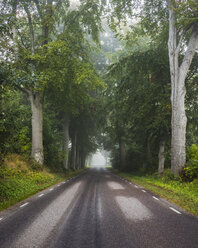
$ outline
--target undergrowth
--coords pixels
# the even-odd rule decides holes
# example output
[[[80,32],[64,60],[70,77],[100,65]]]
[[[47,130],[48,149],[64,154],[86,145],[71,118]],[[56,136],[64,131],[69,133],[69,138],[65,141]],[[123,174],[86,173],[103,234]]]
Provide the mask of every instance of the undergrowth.
[[[46,188],[50,186],[77,174],[81,171],[71,172],[71,171],[66,173],[62,172],[50,172],[47,168],[25,158],[25,159],[17,155],[9,155],[4,161],[0,168],[0,210],[6,209],[8,207]]]

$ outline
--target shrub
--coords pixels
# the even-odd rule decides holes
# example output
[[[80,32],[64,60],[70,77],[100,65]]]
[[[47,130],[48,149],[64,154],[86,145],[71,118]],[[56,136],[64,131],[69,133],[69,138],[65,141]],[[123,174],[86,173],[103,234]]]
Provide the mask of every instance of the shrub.
[[[187,161],[186,166],[182,174],[184,179],[187,180],[191,181],[196,178],[198,178],[198,148],[194,143],[187,151]]]
[[[177,179],[176,178],[172,172],[171,169],[165,169],[160,177],[162,178],[162,181],[167,182],[171,180]]]

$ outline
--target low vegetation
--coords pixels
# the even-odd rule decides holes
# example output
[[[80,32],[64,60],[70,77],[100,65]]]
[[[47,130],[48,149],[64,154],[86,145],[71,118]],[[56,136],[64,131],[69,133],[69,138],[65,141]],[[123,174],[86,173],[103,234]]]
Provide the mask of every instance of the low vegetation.
[[[140,185],[166,199],[178,205],[189,212],[193,214],[198,216],[198,179],[195,179],[192,181],[185,182],[181,177],[175,177],[171,172],[168,168],[161,176],[157,175],[156,173],[151,175],[144,175],[144,176],[136,174],[128,173],[119,173],[119,175],[124,177]]]
[[[0,210],[6,209],[8,207],[46,188],[61,181],[73,176],[81,172],[83,170],[78,170],[74,172],[69,171],[65,174],[64,172],[53,172],[41,165],[28,159],[21,156],[12,154],[12,155],[7,156],[3,163],[3,164],[0,168]]]

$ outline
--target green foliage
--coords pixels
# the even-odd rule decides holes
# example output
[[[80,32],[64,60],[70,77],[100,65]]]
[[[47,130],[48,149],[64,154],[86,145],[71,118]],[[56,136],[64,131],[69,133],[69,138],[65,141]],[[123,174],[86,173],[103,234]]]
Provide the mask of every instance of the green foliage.
[[[0,210],[2,210],[17,202],[22,200],[50,186],[59,182],[60,181],[77,174],[82,171],[77,171],[73,173],[66,173],[68,174],[60,173],[53,173],[46,170],[47,169],[31,160],[23,159],[19,156],[19,161],[16,160],[16,157],[12,156],[8,160],[4,165],[0,166]],[[12,163],[13,167],[9,167]]]
[[[140,44],[136,46],[137,41],[135,38],[135,46],[129,49],[128,44],[133,44],[133,36],[131,41],[127,40],[127,45],[117,63],[110,65],[107,80],[109,86],[106,91],[106,102],[108,111],[108,120],[106,132],[114,142],[109,147],[110,150],[114,150],[114,157],[113,161],[117,161],[115,142],[118,145],[119,137],[123,136],[126,144],[127,156],[127,170],[133,170],[142,169],[145,171],[155,171],[157,166],[159,145],[160,140],[165,138],[168,143],[170,136],[170,121],[171,115],[170,92],[170,79],[168,61],[167,48],[153,42],[149,42],[141,47]]]
[[[30,154],[31,144],[31,132],[30,121],[31,119],[30,108],[23,96],[18,92],[5,87],[3,87],[0,96],[0,154],[4,154],[10,152],[10,153],[15,152],[19,153]]]
[[[162,181],[165,182],[167,181],[168,182],[177,178],[175,176],[172,172],[171,169],[165,169],[162,174],[161,177]]]
[[[186,167],[184,169],[184,178],[189,180],[191,181],[196,178],[198,178],[198,148],[194,143],[187,151],[187,160]]]

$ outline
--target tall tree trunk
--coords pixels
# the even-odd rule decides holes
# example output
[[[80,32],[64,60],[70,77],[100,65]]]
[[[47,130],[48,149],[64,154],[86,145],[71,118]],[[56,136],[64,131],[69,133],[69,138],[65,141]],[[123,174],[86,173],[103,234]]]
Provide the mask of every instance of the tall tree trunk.
[[[79,154],[79,169],[83,169],[81,168],[82,162],[82,151],[80,151]]]
[[[123,136],[119,137],[119,148],[120,162],[120,166],[121,170],[124,170],[126,166],[126,147],[124,138],[122,137]]]
[[[171,122],[172,128],[171,159],[171,164],[172,172],[176,175],[178,175],[180,171],[184,166],[186,161],[186,153],[185,149],[186,143],[186,131],[187,119],[185,111],[185,104],[184,106],[186,92],[184,80],[179,77],[177,81],[177,86],[174,92],[174,96],[173,97],[174,99],[172,103],[172,124]]]
[[[76,151],[76,169],[79,169],[80,167],[79,161],[80,157],[78,156],[80,156],[79,152],[79,148],[77,144]]]
[[[81,158],[81,169],[84,169],[85,167],[86,157],[84,153],[82,153]]]
[[[69,149],[69,124],[70,120],[69,118],[69,114],[66,114],[63,123],[63,146],[64,158],[63,165],[66,170],[68,169],[68,165]]]
[[[76,169],[76,153],[77,139],[77,132],[75,131],[72,138],[72,160],[71,158],[72,162],[71,165],[74,170]]]
[[[29,91],[29,99],[31,104],[32,114],[32,150],[31,155],[35,161],[41,164],[43,164],[44,159],[43,150],[43,106],[40,94],[39,93],[35,93],[35,95],[33,92]]]
[[[193,25],[189,41],[183,60],[179,67],[179,54],[185,31],[180,36],[179,42],[177,42],[178,38],[177,36],[178,34],[176,26],[176,15],[174,9],[173,1],[167,0],[169,7],[169,39],[168,43],[169,55],[170,70],[171,78],[171,92],[172,114],[172,119],[171,123],[172,127],[171,150],[171,166],[172,172],[176,175],[178,175],[180,171],[184,166],[186,161],[186,153],[185,149],[186,143],[186,131],[187,119],[185,111],[185,93],[186,95],[185,81],[192,59],[195,53],[196,48],[198,44],[198,29],[197,24]]]
[[[150,142],[150,138],[148,135],[147,140],[146,155],[146,165],[145,169],[146,169],[150,166],[151,166],[152,161],[151,146]]]
[[[158,169],[158,173],[161,174],[162,174],[164,170],[165,158],[164,151],[165,153],[165,141],[163,138],[160,142],[159,148],[158,159],[159,157]]]

